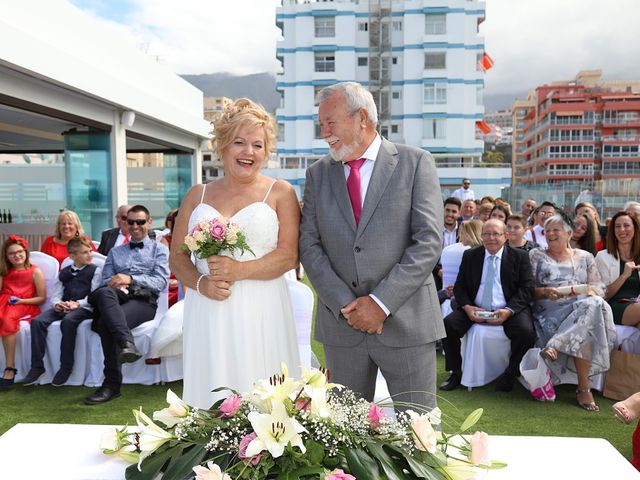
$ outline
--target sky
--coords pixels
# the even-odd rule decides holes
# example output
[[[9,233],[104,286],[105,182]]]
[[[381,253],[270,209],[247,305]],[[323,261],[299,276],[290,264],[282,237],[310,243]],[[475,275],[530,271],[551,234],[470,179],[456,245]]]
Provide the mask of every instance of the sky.
[[[581,70],[602,69],[605,79],[640,79],[640,0],[485,0],[486,19],[481,28],[487,52],[496,64],[485,76],[485,95],[520,94],[539,85],[556,80],[570,80]],[[178,74],[192,74],[228,72],[239,75],[263,72],[275,73],[280,65],[275,59],[275,49],[280,32],[275,25],[275,9],[280,0],[130,0],[70,0],[76,6],[100,19],[116,34],[130,37],[137,47],[156,58]]]

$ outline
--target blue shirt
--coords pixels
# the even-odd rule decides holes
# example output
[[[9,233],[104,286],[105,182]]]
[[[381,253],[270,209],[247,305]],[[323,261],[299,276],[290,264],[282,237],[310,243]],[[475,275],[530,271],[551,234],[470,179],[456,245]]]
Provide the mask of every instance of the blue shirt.
[[[168,260],[169,249],[164,245],[145,236],[143,243],[143,248],[132,248],[127,244],[112,248],[109,252],[102,273],[102,286],[106,285],[111,277],[117,274],[126,274],[132,278],[132,285],[138,285],[151,290],[158,294],[167,287],[169,275]]]

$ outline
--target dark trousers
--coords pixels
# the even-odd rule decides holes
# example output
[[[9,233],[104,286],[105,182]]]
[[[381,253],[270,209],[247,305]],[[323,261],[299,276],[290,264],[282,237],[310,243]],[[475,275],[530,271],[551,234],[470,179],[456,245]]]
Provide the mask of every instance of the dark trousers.
[[[74,355],[76,336],[78,327],[82,321],[92,318],[93,312],[85,308],[79,308],[66,314],[57,312],[53,309],[47,310],[36,317],[31,322],[31,368],[40,369],[44,369],[44,365],[43,360],[45,353],[48,328],[54,321],[61,320],[60,326],[62,334],[60,350],[60,369],[70,371],[73,369],[74,361]]]
[[[511,342],[511,354],[509,364],[504,373],[520,376],[519,364],[527,350],[534,346],[536,336],[530,311],[525,309],[511,317],[502,324],[505,334]],[[458,309],[445,317],[444,323],[447,336],[442,340],[445,353],[445,368],[449,371],[461,372],[462,367],[461,348],[461,339],[474,323],[468,317],[462,309]]]
[[[133,342],[132,329],[147,321],[152,320],[155,316],[157,306],[144,300],[129,299],[122,304],[115,289],[107,287],[98,289],[94,293],[94,304],[100,315],[96,332],[100,335],[104,356],[104,372],[105,378],[103,386],[119,392],[122,381],[121,365],[118,359],[118,350],[128,341]]]

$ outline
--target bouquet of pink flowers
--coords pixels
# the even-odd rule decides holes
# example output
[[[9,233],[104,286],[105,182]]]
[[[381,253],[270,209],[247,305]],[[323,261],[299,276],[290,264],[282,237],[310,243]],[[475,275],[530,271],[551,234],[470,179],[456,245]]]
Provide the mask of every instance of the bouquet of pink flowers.
[[[255,255],[247,243],[246,236],[237,225],[229,221],[225,223],[218,218],[207,221],[202,221],[196,224],[185,238],[181,248],[194,254],[202,260],[214,255],[218,255],[222,251],[227,251],[233,254],[238,249],[242,255],[246,251]]]

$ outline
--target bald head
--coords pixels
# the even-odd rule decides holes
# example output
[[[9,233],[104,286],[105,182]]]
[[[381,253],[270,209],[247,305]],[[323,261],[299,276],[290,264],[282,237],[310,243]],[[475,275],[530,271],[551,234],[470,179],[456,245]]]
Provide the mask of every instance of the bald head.
[[[482,233],[483,246],[491,255],[495,255],[502,247],[506,241],[506,235],[505,237],[506,227],[505,223],[497,219],[489,219],[483,224]]]

